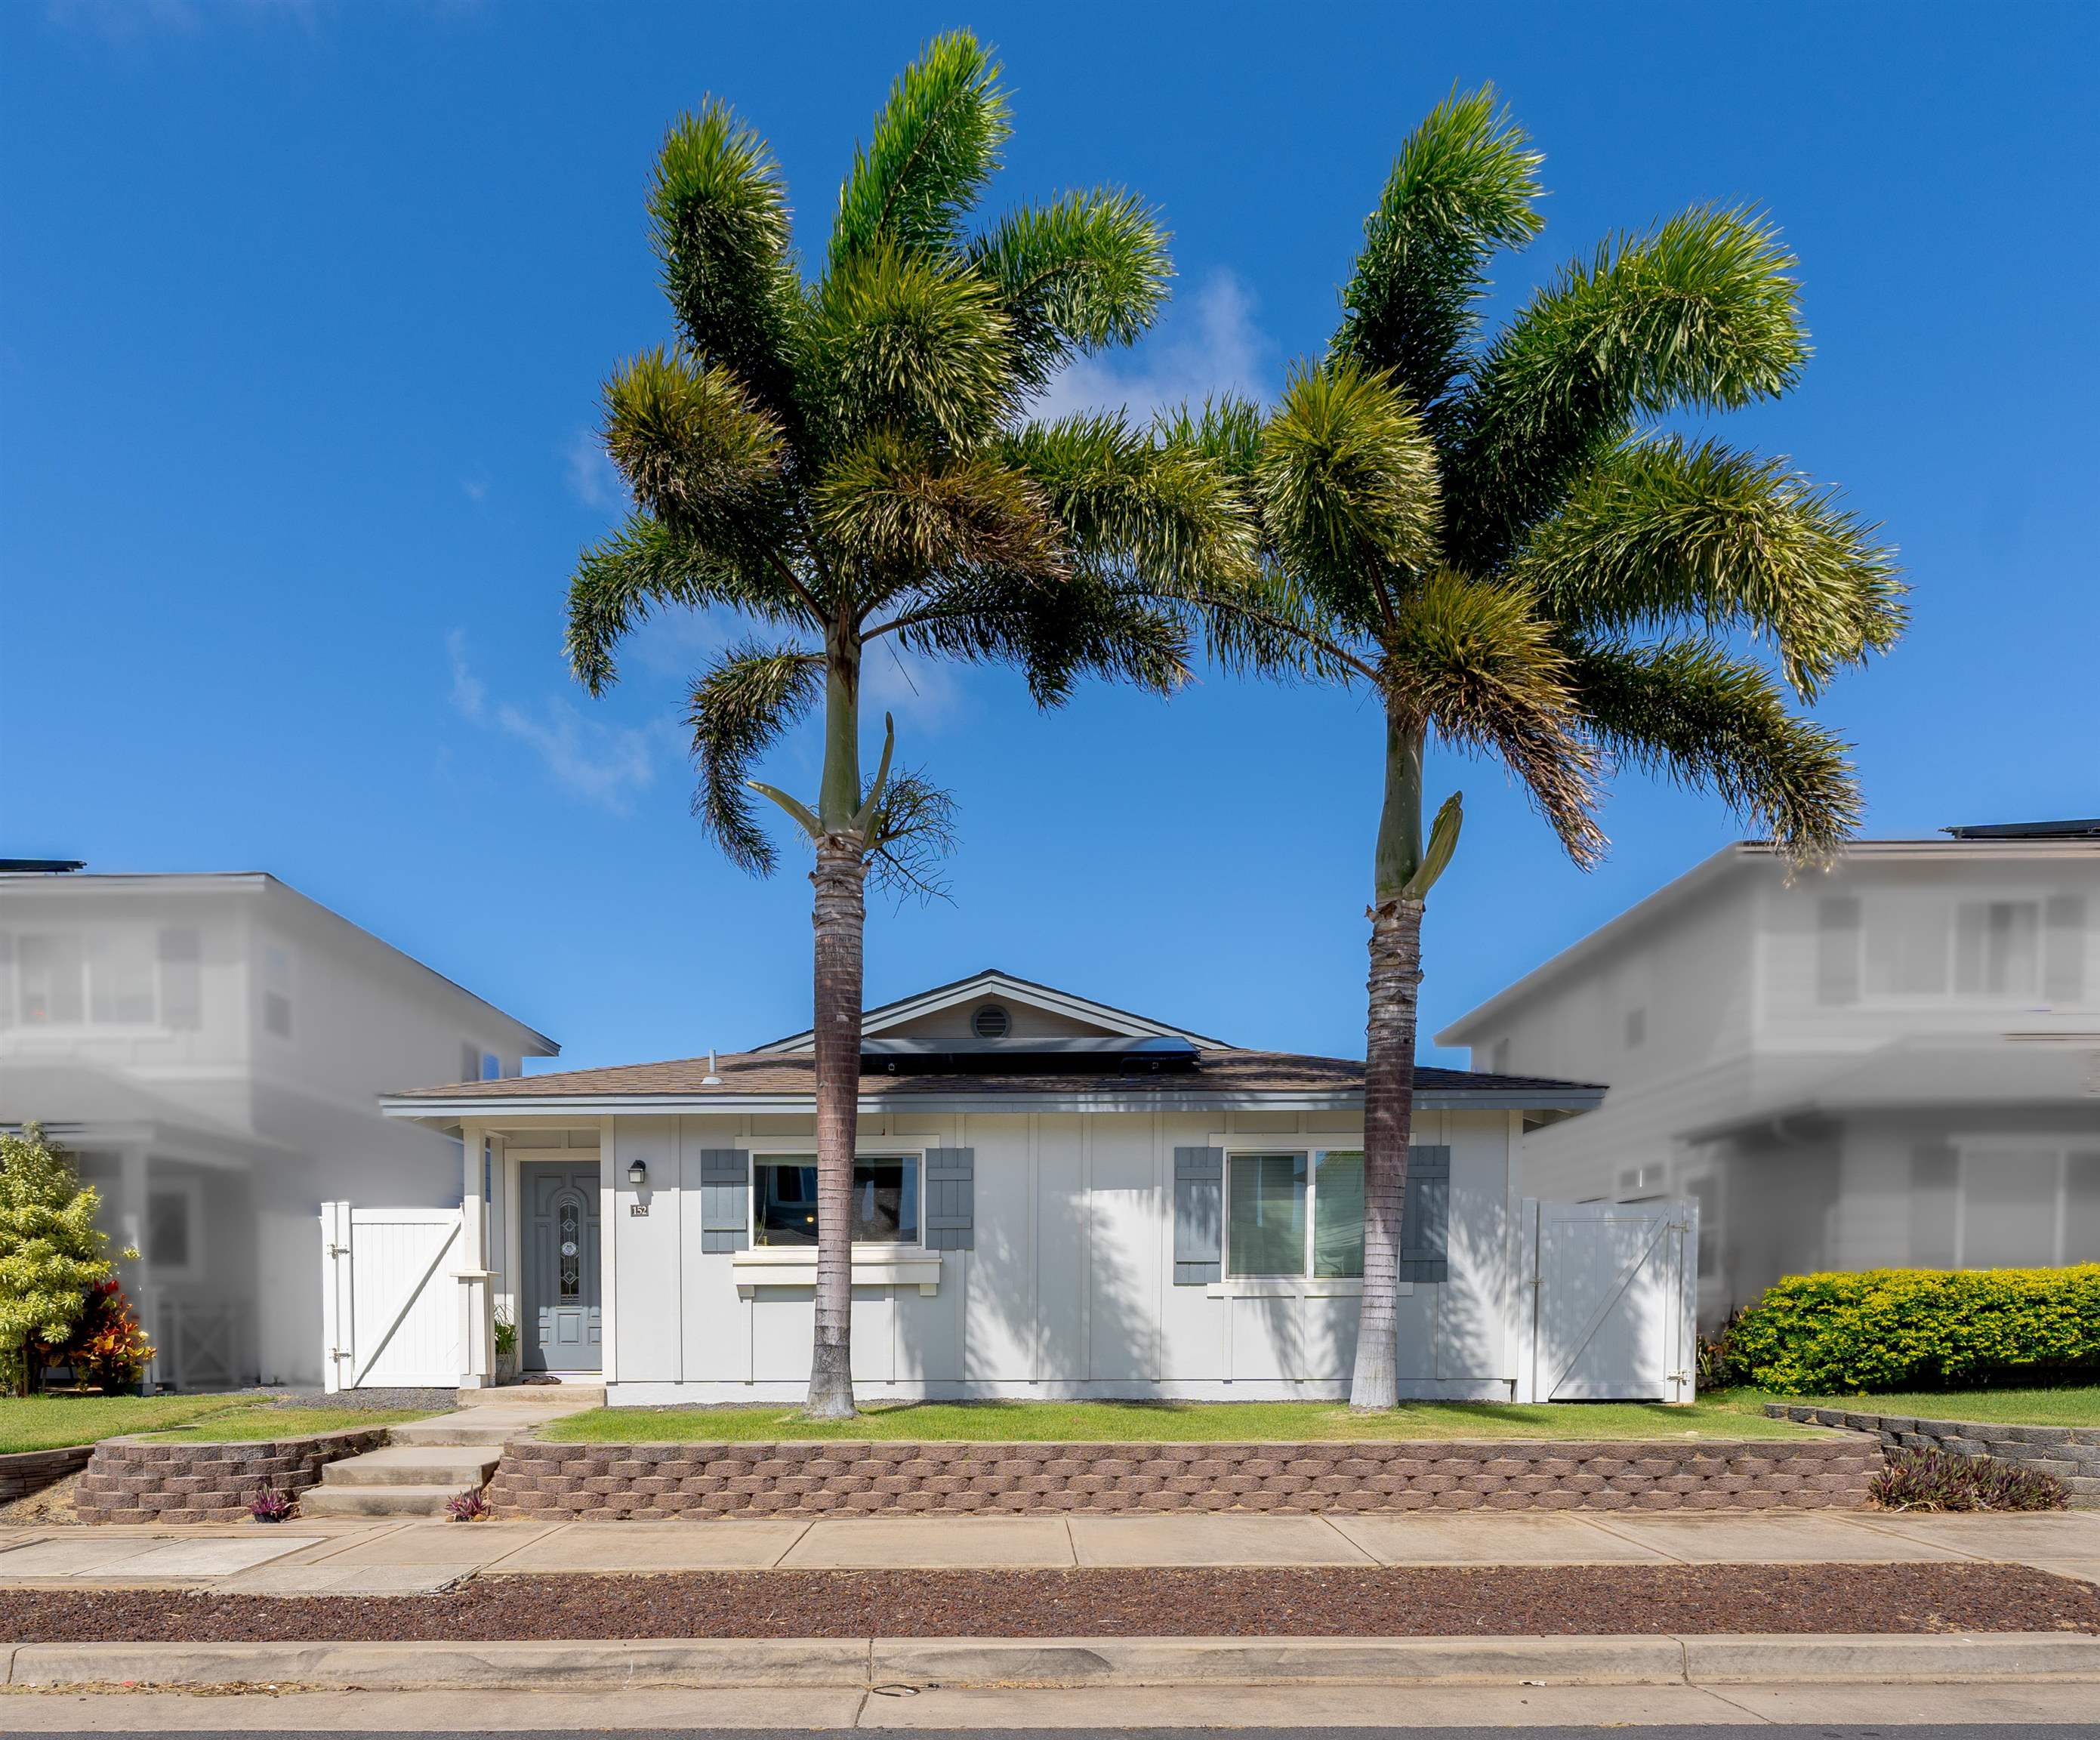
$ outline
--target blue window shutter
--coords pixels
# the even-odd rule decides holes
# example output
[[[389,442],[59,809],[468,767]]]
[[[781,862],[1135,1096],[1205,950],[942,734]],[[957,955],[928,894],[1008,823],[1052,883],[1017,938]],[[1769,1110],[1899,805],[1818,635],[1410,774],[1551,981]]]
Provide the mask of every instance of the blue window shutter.
[[[711,1255],[746,1249],[749,1241],[749,1155],[743,1150],[703,1150],[701,1154],[702,1252]]]
[[[1174,1283],[1178,1285],[1207,1283],[1221,1279],[1224,1177],[1224,1150],[1205,1146],[1176,1147],[1174,1193]]]
[[[923,1217],[923,1240],[926,1248],[933,1250],[966,1250],[973,1248],[973,1148],[929,1148],[924,1154]]]
[[[1448,1280],[1448,1243],[1450,1174],[1450,1148],[1445,1145],[1411,1146],[1403,1212],[1398,1279],[1414,1283],[1441,1283]]]

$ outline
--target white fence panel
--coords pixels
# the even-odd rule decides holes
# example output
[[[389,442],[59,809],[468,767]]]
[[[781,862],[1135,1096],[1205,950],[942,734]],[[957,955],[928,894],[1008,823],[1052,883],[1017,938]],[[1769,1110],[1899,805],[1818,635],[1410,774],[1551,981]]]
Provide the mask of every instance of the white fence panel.
[[[458,1277],[463,1221],[461,1209],[355,1208],[346,1203],[330,1203],[322,1208],[326,1389],[333,1391],[365,1387],[456,1387],[462,1372]]]
[[[1556,1203],[1525,1200],[1521,1239],[1525,1284],[1532,1301],[1531,1319],[1520,1339],[1517,1401],[1643,1400],[1689,1403],[1696,1393],[1697,1204],[1689,1200],[1626,1203]]]

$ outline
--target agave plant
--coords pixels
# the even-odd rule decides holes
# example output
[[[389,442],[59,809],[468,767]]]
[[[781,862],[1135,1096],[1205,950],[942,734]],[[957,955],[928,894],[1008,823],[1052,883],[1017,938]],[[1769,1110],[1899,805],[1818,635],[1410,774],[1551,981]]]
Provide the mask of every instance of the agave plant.
[[[1367,1034],[1365,1282],[1351,1401],[1378,1408],[1396,1400],[1395,1302],[1410,1133],[1423,907],[1457,849],[1462,808],[1454,793],[1425,828],[1423,753],[1432,740],[1499,763],[1518,783],[1578,865],[1595,863],[1605,845],[1594,815],[1602,777],[1621,765],[1714,793],[1798,859],[1828,853],[1856,826],[1860,798],[1842,741],[1789,706],[1895,642],[1905,620],[1893,554],[1825,489],[1779,461],[1650,426],[1672,412],[1723,412],[1786,393],[1809,356],[1791,260],[1770,224],[1748,210],[1696,208],[1573,261],[1483,343],[1479,311],[1492,258],[1538,236],[1539,155],[1485,87],[1442,104],[1405,142],[1387,180],[1343,294],[1343,318],[1325,356],[1296,370],[1268,419],[1243,403],[1213,406],[1180,431],[1229,463],[1260,514],[1269,592],[1285,603],[1257,631],[1291,641],[1331,680],[1365,687],[1379,700],[1385,773],[1373,870]]]
[[[678,605],[733,614],[754,630],[694,682],[690,715],[701,821],[732,862],[764,875],[779,862],[751,794],[775,802],[813,849],[818,1241],[810,1412],[827,1418],[851,1414],[849,1204],[858,1087],[866,880],[871,868],[911,884],[948,841],[949,799],[920,775],[897,770],[889,721],[873,778],[862,775],[861,698],[864,660],[884,650],[1017,666],[1039,705],[1056,706],[1087,673],[1170,691],[1184,677],[1187,632],[1179,598],[1226,589],[1251,567],[1252,541],[1229,479],[1208,456],[1110,416],[1031,422],[1026,407],[1070,357],[1136,338],[1161,306],[1169,275],[1164,232],[1141,201],[1115,189],[1079,192],[973,225],[1010,123],[996,64],[971,36],[938,38],[897,82],[845,179],[818,270],[805,277],[793,254],[785,186],[766,144],[718,101],[673,126],[658,158],[648,209],[677,338],[620,366],[604,386],[604,439],[637,503],[628,523],[584,554],[570,588],[567,644],[573,671],[595,696],[615,681],[615,648],[651,612]],[[757,760],[809,714],[821,709],[823,765],[814,799],[751,780]]]

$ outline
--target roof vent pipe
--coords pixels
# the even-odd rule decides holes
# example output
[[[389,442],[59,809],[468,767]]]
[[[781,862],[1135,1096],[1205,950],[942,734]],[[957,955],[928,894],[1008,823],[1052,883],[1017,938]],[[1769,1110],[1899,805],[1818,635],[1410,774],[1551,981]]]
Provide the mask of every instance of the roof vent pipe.
[[[721,1081],[718,1071],[718,1061],[716,1049],[711,1047],[708,1054],[708,1071],[702,1083],[705,1086],[721,1085]]]

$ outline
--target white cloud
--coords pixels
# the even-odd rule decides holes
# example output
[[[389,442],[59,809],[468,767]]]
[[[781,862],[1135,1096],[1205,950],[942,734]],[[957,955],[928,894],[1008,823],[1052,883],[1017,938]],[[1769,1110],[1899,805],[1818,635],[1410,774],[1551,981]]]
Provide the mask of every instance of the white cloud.
[[[861,690],[863,723],[878,726],[884,712],[893,713],[903,723],[935,731],[952,718],[963,703],[963,691],[955,665],[937,661],[899,649],[886,638],[866,648],[862,660]]]
[[[565,698],[551,697],[533,712],[506,700],[491,705],[487,686],[467,661],[465,631],[455,629],[446,638],[452,676],[451,704],[468,722],[523,743],[535,753],[555,784],[572,794],[623,817],[631,812],[631,798],[654,785],[661,762],[678,751],[681,741],[676,725],[668,718],[644,727],[611,726],[590,718]]]
[[[566,451],[567,482],[573,495],[586,506],[606,514],[624,514],[632,502],[623,479],[611,461],[598,434],[583,429],[573,435]]]
[[[1125,410],[1134,421],[1146,421],[1158,410],[1230,392],[1265,402],[1276,372],[1277,347],[1254,322],[1252,298],[1231,272],[1214,272],[1184,303],[1171,306],[1154,333],[1132,351],[1080,357],[1066,367],[1030,408],[1032,416],[1049,419],[1084,411]]]

